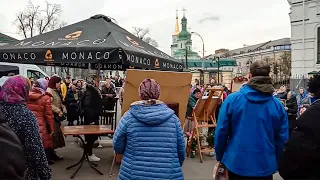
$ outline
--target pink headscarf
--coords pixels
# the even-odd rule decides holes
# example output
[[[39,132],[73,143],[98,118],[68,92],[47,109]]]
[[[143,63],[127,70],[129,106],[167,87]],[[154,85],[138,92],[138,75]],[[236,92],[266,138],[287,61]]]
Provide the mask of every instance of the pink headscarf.
[[[155,81],[157,80],[147,78],[142,81],[139,87],[139,96],[141,100],[158,100],[160,96],[160,85]]]
[[[13,76],[6,80],[1,89],[0,96],[0,100],[1,100],[8,103],[21,104],[25,104],[27,101],[29,94],[30,87],[28,84],[27,80],[23,76],[17,75],[15,76]]]

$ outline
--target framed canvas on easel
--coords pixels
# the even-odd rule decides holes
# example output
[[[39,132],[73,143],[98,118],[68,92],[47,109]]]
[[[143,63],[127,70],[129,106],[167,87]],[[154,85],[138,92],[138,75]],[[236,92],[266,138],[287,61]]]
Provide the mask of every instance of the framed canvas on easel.
[[[211,148],[207,146],[201,145],[200,140],[200,134],[202,131],[202,129],[212,127],[216,127],[216,117],[214,116],[216,108],[223,93],[223,89],[221,88],[209,88],[204,90],[208,92],[209,92],[207,96],[202,96],[198,101],[193,111],[192,116],[194,122],[194,126],[191,137],[190,138],[190,142],[188,142],[187,149],[187,155],[189,158],[191,151],[191,146],[193,143],[193,141],[197,141],[197,149],[199,153],[200,157],[200,162],[202,163],[203,161],[202,154],[206,152],[209,153],[214,151],[213,147],[211,147]]]

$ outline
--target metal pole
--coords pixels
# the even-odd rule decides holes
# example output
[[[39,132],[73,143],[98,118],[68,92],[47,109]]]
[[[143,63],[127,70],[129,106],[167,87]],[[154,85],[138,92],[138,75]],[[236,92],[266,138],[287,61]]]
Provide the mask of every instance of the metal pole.
[[[186,65],[186,69],[188,69],[188,57],[187,59],[188,54],[187,47],[186,48],[186,53],[185,57]],[[186,45],[185,44],[185,46],[186,46]]]
[[[204,41],[202,37],[199,33],[195,32],[191,32],[191,34],[195,34],[200,37],[201,40],[203,45],[203,50],[202,63],[202,69],[204,72],[205,67],[204,60],[204,56],[205,50],[204,45]]]
[[[205,69],[205,64],[204,64],[204,53],[205,53],[204,43],[203,40],[202,41],[203,42],[202,70],[204,70]],[[202,38],[201,38],[202,39]]]
[[[219,61],[217,61],[218,65],[218,73],[217,71],[218,77],[218,84],[220,84],[220,78],[219,75],[220,77],[219,72],[219,67],[220,69]]]

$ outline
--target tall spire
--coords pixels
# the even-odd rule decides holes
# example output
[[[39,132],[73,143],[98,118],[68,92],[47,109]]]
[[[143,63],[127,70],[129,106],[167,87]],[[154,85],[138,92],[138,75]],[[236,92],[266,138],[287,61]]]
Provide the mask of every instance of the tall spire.
[[[183,13],[183,17],[185,17],[186,8],[184,8],[182,9]]]
[[[178,10],[176,10],[176,18],[175,31],[173,35],[178,35],[180,33],[179,26],[178,14]]]
[[[182,30],[187,30],[187,18],[185,16],[186,9],[184,8],[182,9],[183,13],[183,16],[181,20]]]

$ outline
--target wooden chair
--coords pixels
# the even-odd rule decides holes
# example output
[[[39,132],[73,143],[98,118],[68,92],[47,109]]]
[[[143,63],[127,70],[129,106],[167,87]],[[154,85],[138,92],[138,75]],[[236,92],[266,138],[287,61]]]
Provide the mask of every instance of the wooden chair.
[[[214,152],[214,150],[212,147],[211,149],[207,146],[201,145],[200,138],[200,132],[201,132],[203,128],[216,127],[216,117],[212,114],[215,114],[215,111],[219,101],[223,93],[223,89],[217,88],[210,88],[204,90],[209,92],[208,96],[202,96],[202,98],[198,100],[198,101],[193,111],[193,116],[192,116],[194,123],[194,127],[191,135],[190,140],[187,145],[187,155],[189,158],[191,151],[191,146],[195,138],[197,142],[197,149],[199,153],[200,157],[200,161],[202,164],[203,160],[202,153],[209,152]],[[212,124],[207,123],[211,120]]]

